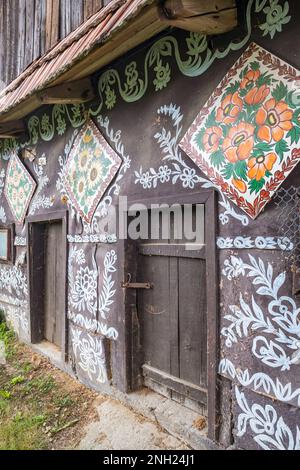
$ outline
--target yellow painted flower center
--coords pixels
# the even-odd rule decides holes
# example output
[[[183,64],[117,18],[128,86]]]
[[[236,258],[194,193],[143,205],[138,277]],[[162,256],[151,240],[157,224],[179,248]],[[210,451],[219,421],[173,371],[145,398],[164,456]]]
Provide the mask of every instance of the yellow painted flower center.
[[[237,136],[234,140],[234,145],[238,145],[245,140],[245,135],[243,134],[241,134]]]
[[[268,122],[270,126],[274,126],[277,122],[277,117],[275,113],[276,112],[270,112],[268,116]]]
[[[224,109],[224,113],[226,116],[229,115],[232,108],[232,104],[228,104]]]

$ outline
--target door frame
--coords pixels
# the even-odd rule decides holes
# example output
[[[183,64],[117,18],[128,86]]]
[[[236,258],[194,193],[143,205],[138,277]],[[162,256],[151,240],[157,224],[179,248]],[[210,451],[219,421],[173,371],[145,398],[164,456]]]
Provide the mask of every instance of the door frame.
[[[39,343],[44,339],[43,334],[43,326],[41,314],[41,301],[35,293],[44,289],[44,281],[42,276],[33,268],[33,253],[39,253],[40,257],[39,260],[41,268],[43,269],[45,262],[44,242],[42,244],[39,236],[36,240],[33,236],[33,226],[42,225],[53,222],[62,222],[62,254],[61,266],[62,278],[65,284],[63,291],[63,297],[64,312],[62,321],[61,355],[62,363],[68,362],[68,337],[67,306],[67,271],[68,249],[67,235],[68,233],[68,210],[60,210],[32,216],[26,217],[27,260],[28,287],[29,289],[29,321],[30,343],[35,344]]]
[[[208,424],[208,438],[217,441],[219,419],[219,407],[217,374],[219,350],[219,339],[218,335],[219,325],[219,300],[216,238],[218,229],[217,224],[217,192],[213,190],[204,190],[185,194],[166,196],[157,196],[145,198],[128,197],[128,205],[141,203],[150,208],[154,204],[205,204],[205,240],[206,262],[207,308],[208,314],[207,319],[207,402]],[[141,367],[142,363],[142,353],[137,312],[137,298],[135,289],[124,289],[123,295],[125,320],[123,326],[123,336],[125,344],[124,352],[125,356],[125,372],[123,376],[126,383],[124,388],[128,391],[133,391],[142,385]],[[123,269],[122,275],[124,280],[127,272],[136,273],[137,253],[137,246],[133,240],[124,240],[121,256]],[[132,282],[138,281],[133,277]]]

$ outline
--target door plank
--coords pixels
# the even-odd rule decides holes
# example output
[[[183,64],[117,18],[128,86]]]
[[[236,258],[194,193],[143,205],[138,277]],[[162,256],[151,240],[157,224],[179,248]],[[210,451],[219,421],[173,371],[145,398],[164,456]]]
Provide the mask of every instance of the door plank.
[[[169,284],[169,260],[165,257],[156,257],[140,256],[139,259],[140,270],[139,275],[139,282],[155,282],[153,289],[138,292],[139,306],[139,313],[142,332],[142,338],[145,362],[166,372],[170,373],[170,348],[169,333],[170,329]]]
[[[160,370],[155,368],[148,365],[143,365],[143,372],[145,377],[148,377],[153,380],[166,386],[168,389],[173,390],[180,394],[199,402],[206,404],[207,402],[207,390],[199,386],[192,384],[191,383],[178,378],[176,378],[172,375],[165,373]]]
[[[206,322],[206,265],[204,261],[185,258],[180,258],[179,261],[179,329],[180,334],[179,343],[180,371],[179,377],[184,380],[206,387],[207,383],[206,374],[207,376],[207,345]]]

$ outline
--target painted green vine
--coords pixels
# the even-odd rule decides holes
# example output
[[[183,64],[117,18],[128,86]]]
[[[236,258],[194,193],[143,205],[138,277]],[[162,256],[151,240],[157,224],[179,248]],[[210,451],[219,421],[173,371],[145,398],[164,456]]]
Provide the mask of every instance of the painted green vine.
[[[25,142],[20,143],[13,139],[4,140],[0,144],[0,155],[5,159],[9,158],[11,151],[37,144],[38,140],[51,141],[56,134],[61,136],[65,133],[69,122],[74,129],[82,126],[88,115],[96,116],[101,112],[104,106],[109,110],[113,109],[117,103],[118,95],[127,103],[136,102],[144,96],[150,84],[150,76],[154,73],[153,85],[156,92],[163,90],[170,83],[172,70],[168,59],[174,57],[178,68],[183,75],[189,77],[199,76],[206,72],[215,60],[224,58],[232,51],[236,51],[243,48],[249,40],[252,30],[251,20],[252,8],[256,14],[265,14],[265,21],[259,26],[264,36],[269,35],[272,39],[276,32],[281,32],[282,26],[290,22],[289,9],[289,4],[287,0],[280,4],[278,0],[249,0],[246,11],[246,17],[247,33],[241,41],[229,43],[225,49],[221,51],[219,49],[211,50],[208,44],[207,37],[193,32],[189,33],[185,39],[186,45],[185,58],[181,55],[177,38],[169,35],[158,40],[151,46],[146,55],[142,74],[137,68],[137,63],[133,60],[124,67],[124,81],[117,70],[112,68],[105,71],[99,78],[98,87],[100,101],[98,106],[86,110],[83,105],[54,105],[49,113],[45,113],[40,117],[34,114],[27,122],[29,139]]]

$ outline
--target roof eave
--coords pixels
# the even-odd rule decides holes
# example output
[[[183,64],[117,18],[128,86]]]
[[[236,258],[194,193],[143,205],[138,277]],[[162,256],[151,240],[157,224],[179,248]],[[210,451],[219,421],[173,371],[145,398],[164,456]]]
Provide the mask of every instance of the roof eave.
[[[37,93],[47,88],[89,76],[98,71],[123,55],[164,30],[170,26],[160,20],[158,12],[157,3],[155,2],[142,8],[136,16],[130,18],[124,23],[101,39],[100,41],[94,43],[90,50],[86,51],[68,64],[55,75],[49,76],[42,86],[35,88],[26,97],[0,113],[0,122],[6,122],[25,118],[29,114],[33,112],[42,105]]]

